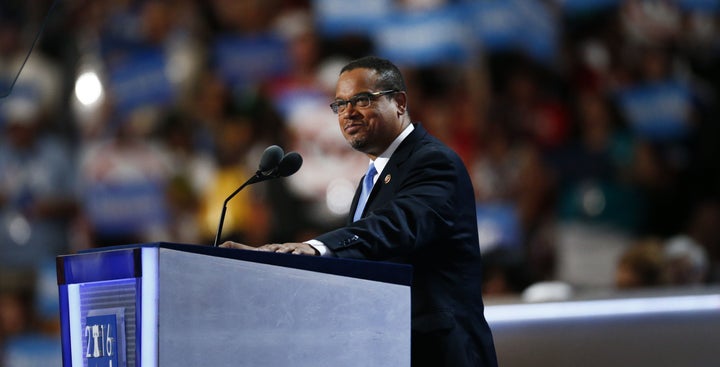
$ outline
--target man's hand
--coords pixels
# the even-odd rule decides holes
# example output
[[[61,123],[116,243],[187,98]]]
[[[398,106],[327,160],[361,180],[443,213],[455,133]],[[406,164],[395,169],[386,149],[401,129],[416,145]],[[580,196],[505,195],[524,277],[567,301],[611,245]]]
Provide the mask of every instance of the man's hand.
[[[261,251],[268,252],[287,253],[301,255],[319,256],[319,252],[312,246],[306,243],[294,243],[272,244],[268,244],[258,247],[254,247],[231,241],[227,241],[218,246],[224,248]]]
[[[245,250],[257,250],[257,248],[243,244],[231,241],[227,241],[218,246],[224,248],[240,249]]]
[[[269,244],[261,246],[256,250],[270,252],[286,253],[302,255],[307,255],[316,256],[320,254],[315,248],[310,245],[306,243],[284,243],[282,244]]]

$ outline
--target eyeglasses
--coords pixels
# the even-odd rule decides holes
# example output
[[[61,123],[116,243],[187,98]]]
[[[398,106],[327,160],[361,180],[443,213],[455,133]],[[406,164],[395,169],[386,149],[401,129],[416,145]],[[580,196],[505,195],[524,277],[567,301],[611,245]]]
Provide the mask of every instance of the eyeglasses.
[[[332,111],[336,114],[343,112],[347,107],[349,103],[355,107],[368,107],[374,99],[384,95],[400,92],[394,89],[392,90],[387,90],[376,92],[371,92],[361,93],[351,97],[349,100],[345,100],[339,99],[330,104]]]

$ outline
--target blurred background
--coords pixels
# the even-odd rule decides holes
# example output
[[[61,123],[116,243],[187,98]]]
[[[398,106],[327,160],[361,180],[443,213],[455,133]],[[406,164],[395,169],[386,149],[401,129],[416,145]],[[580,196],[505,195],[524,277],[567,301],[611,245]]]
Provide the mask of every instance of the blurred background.
[[[229,203],[223,238],[253,244],[304,240],[343,223],[356,185],[366,166],[366,157],[348,148],[329,106],[340,67],[349,60],[370,54],[386,57],[401,66],[408,82],[411,116],[459,153],[474,179],[486,301],[510,296],[522,301],[561,299],[584,292],[701,286],[720,283],[720,127],[717,120],[720,85],[720,0],[366,0],[358,3],[339,0],[57,0],[1,0],[0,5],[0,96],[0,147],[0,366],[60,366],[54,256],[102,246],[160,241],[212,245],[223,200],[255,172],[262,150],[273,143],[302,154],[305,162],[298,175],[249,187]],[[43,33],[25,62],[38,31]]]

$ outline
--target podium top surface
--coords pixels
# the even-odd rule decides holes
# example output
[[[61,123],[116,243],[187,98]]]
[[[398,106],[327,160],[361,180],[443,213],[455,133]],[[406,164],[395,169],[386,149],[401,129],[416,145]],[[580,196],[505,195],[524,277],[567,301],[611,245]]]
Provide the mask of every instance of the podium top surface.
[[[220,248],[208,246],[159,242],[155,243],[116,246],[93,249],[70,255],[57,256],[57,279],[59,285],[138,277],[142,277],[142,249],[151,248],[166,249],[198,254],[198,256],[210,256],[234,259],[343,276],[409,286],[412,279],[412,265],[385,262],[296,255]]]

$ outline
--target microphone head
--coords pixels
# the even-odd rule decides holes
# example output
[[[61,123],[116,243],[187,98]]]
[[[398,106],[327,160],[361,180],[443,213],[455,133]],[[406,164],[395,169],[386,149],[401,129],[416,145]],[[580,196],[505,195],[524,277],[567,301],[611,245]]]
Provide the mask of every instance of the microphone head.
[[[266,174],[276,169],[284,157],[284,152],[282,148],[276,145],[271,145],[265,149],[261,158],[258,171]]]
[[[283,157],[280,162],[277,170],[276,175],[280,177],[287,177],[297,172],[300,168],[303,162],[303,160],[299,153],[295,152],[290,152]]]

